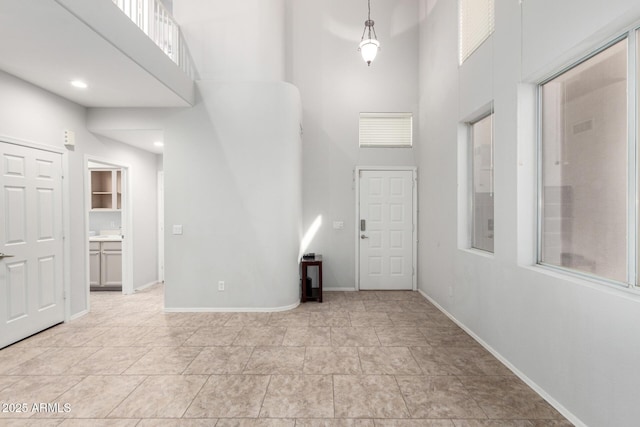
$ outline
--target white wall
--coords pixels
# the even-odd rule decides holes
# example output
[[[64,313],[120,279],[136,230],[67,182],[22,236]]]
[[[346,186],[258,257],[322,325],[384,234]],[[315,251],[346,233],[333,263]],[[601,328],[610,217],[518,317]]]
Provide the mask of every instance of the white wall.
[[[461,68],[457,67],[457,7],[454,1],[422,0],[420,42],[420,155],[418,163],[421,171],[420,206],[419,288],[492,348],[569,416],[574,423],[595,426],[634,426],[640,418],[640,410],[635,397],[640,378],[637,362],[640,358],[640,343],[636,326],[640,321],[640,298],[628,292],[550,272],[534,266],[535,206],[535,98],[532,91],[535,81],[584,54],[632,21],[640,22],[640,11],[633,0],[603,1],[523,1],[521,14],[520,1],[496,0],[496,32]],[[486,256],[465,249],[458,244],[465,241],[463,195],[465,174],[463,152],[465,140],[459,124],[492,101],[495,108],[495,256]]]
[[[285,64],[285,17],[284,0],[252,0],[237,2],[194,0],[176,0],[173,5],[174,15],[181,26],[202,80],[197,82],[198,93],[195,108],[172,113],[165,122],[165,153],[163,159],[165,178],[165,307],[170,310],[274,310],[295,306],[299,299],[298,253],[301,237],[301,184],[300,97],[296,87],[283,83]],[[183,225],[184,235],[172,235],[172,225]],[[218,281],[225,281],[225,292],[218,291]]]
[[[221,81],[284,81],[285,47],[284,0],[245,0],[232,2],[226,1],[196,0],[176,0],[173,5],[173,14],[180,26],[188,45],[201,79]]]
[[[358,148],[358,121],[360,112],[413,112],[416,140],[418,125],[418,3],[413,0],[396,0],[372,3],[371,15],[382,49],[369,68],[357,50],[367,15],[367,2],[335,0],[287,0],[288,37],[287,54],[287,79],[300,89],[303,108],[303,221],[305,231],[320,214],[323,219],[322,226],[309,247],[309,251],[324,254],[323,287],[328,288],[353,288],[355,283],[355,188],[353,172],[356,166],[393,165],[416,166],[416,149]],[[332,228],[332,221],[344,221],[344,229],[336,230]]]
[[[134,226],[137,230],[134,234],[134,288],[154,281],[157,276],[156,237],[155,226],[148,229],[156,215],[155,203],[148,205],[155,199],[156,155],[113,141],[100,139],[87,131],[85,123],[86,109],[5,73],[0,71],[0,90],[4,99],[0,107],[0,135],[56,147],[63,147],[63,130],[70,129],[76,131],[76,146],[74,151],[68,151],[69,174],[66,178],[70,204],[64,208],[70,217],[70,228],[66,237],[70,239],[71,252],[69,256],[71,264],[70,279],[71,316],[86,309],[86,293],[89,287],[85,280],[86,238],[84,183],[86,172],[85,155],[90,154],[98,157],[131,165],[134,197]]]
[[[270,310],[295,306],[299,300],[298,271],[297,259],[300,241],[301,191],[300,169],[301,143],[299,134],[300,112],[299,92],[287,83],[260,83],[254,82],[220,83],[201,81],[198,85],[199,99],[195,107],[175,114],[168,119],[165,129],[164,171],[165,175],[165,307],[170,310],[211,309]],[[172,225],[183,225],[183,235],[172,235]],[[225,281],[225,292],[218,292],[218,281]]]
[[[122,225],[122,216],[120,211],[112,212],[93,211],[89,213],[89,230],[97,235],[99,234],[101,230],[116,230],[121,229]]]

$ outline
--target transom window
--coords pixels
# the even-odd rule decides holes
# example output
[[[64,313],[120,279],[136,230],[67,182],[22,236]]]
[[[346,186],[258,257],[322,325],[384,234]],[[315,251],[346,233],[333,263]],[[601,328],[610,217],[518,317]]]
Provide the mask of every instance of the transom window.
[[[409,112],[398,112],[392,113],[370,112],[366,113],[362,112],[359,118],[359,147],[367,147],[408,148],[412,147],[413,123],[413,115]]]
[[[495,11],[494,0],[459,0],[458,4],[459,22],[459,64],[461,64],[494,32],[495,26]]]

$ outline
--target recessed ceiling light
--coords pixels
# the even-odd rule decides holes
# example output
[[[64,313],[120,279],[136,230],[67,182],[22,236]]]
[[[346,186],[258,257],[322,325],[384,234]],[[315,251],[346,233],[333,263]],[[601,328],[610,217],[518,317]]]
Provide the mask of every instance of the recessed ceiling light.
[[[83,81],[79,80],[74,80],[69,83],[76,88],[85,89],[89,86]]]
[[[164,145],[164,143],[160,141],[156,141],[152,144],[154,144],[154,146],[159,147],[163,147]]]

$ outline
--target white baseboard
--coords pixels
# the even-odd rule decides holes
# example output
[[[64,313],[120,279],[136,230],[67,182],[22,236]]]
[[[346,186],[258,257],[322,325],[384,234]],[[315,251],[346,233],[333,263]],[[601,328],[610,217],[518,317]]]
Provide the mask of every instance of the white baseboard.
[[[339,292],[337,291],[344,292],[351,292],[356,291],[358,290],[353,287],[323,287],[323,292]]]
[[[134,292],[141,291],[148,288],[160,283],[162,282],[155,280],[157,281],[153,281],[139,287],[135,288],[134,287]]]
[[[84,310],[71,316],[68,321],[72,321],[79,318],[84,316],[85,315],[89,313],[89,310]]]
[[[538,394],[566,418],[577,427],[588,427],[578,418],[561,404],[552,397],[532,380],[512,364],[497,351],[479,337],[472,331],[458,320],[451,314],[425,293],[418,288],[419,293],[468,334],[495,357]]]
[[[286,306],[270,308],[254,307],[243,307],[237,308],[233,307],[229,308],[223,307],[205,307],[183,308],[175,308],[173,307],[169,308],[165,307],[164,310],[166,312],[278,312],[291,310],[297,307],[301,303],[298,301],[293,304]]]

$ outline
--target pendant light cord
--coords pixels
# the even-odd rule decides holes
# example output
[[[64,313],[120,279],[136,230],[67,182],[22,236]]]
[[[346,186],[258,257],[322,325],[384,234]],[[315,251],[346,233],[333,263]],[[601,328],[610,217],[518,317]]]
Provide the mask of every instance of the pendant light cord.
[[[371,22],[370,11],[370,0],[368,0],[368,20],[369,24]],[[369,30],[369,34],[368,35],[370,40],[371,38],[371,25],[368,26]]]
[[[371,39],[371,33],[373,28],[374,37],[377,39],[377,35],[371,21],[371,9],[370,4],[371,0],[368,0],[368,12],[367,21],[365,22],[365,26],[363,30],[361,41],[364,40],[365,33],[366,33],[368,28],[368,38]]]

